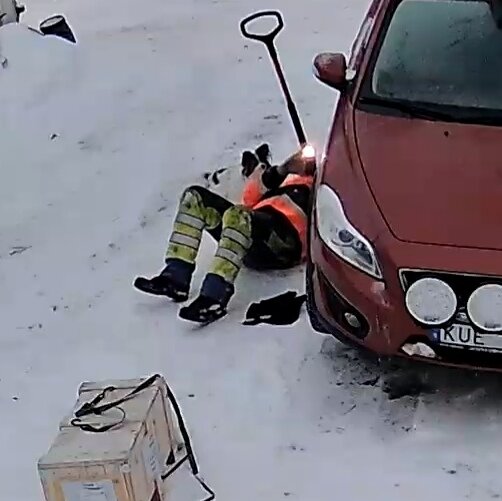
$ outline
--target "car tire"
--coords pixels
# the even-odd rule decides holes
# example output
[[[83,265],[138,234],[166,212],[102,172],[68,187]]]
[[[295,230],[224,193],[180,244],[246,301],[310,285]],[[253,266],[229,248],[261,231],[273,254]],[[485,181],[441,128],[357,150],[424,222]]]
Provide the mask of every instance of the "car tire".
[[[306,301],[306,305],[309,318],[312,329],[321,334],[326,335],[330,335],[343,344],[360,352],[366,356],[371,358],[380,359],[381,357],[372,352],[367,348],[348,337],[340,330],[332,326],[322,317],[315,304],[313,288],[313,282],[312,278],[313,272],[313,263],[308,260],[306,267],[305,276],[307,300]]]
[[[330,331],[322,320],[314,302],[314,296],[312,279],[313,267],[312,263],[308,262],[306,267],[305,274],[305,288],[307,297],[306,301],[306,305],[309,319],[311,326],[316,332],[324,334],[331,334]]]

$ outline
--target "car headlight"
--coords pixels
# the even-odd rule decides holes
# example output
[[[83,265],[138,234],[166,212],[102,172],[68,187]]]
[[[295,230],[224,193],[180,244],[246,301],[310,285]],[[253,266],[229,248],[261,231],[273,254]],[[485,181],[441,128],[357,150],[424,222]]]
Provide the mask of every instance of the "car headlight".
[[[375,253],[371,245],[365,237],[351,225],[344,212],[342,204],[339,198],[331,188],[324,184],[319,187],[316,196],[316,220],[318,233],[323,241],[329,248],[333,252],[341,258],[362,271],[378,279],[383,278]]]

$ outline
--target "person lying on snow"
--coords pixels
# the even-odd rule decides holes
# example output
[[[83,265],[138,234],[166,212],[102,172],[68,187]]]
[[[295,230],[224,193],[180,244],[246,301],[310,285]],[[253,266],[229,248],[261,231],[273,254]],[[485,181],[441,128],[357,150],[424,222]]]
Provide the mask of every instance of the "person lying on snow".
[[[258,270],[290,268],[300,264],[305,255],[307,220],[307,215],[315,167],[315,156],[312,147],[308,146],[294,154],[279,166],[271,165],[269,145],[263,144],[253,152],[244,151],[241,162],[243,175],[246,179],[242,193],[241,204],[237,205],[202,186],[191,186],[182,193],[167,250],[164,269],[159,275],[149,279],[138,276],[134,285],[144,292],[168,297],[177,302],[185,302],[189,296],[191,282],[202,237],[202,231],[207,231],[218,243],[210,268],[202,284],[199,296],[188,306],[181,308],[179,316],[183,319],[201,323],[208,323],[223,317],[227,312],[227,306],[235,291],[234,284],[242,265]]]

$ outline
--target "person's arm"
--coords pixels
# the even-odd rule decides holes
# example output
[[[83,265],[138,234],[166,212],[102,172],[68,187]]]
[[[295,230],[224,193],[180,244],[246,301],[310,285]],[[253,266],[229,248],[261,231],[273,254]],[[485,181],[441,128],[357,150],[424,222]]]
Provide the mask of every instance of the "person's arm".
[[[302,155],[302,151],[297,151],[281,164],[277,166],[272,166],[266,169],[259,167],[255,169],[249,178],[244,188],[242,203],[250,208],[257,203],[269,191],[279,188],[289,174],[308,175],[312,175],[309,171],[311,167],[311,160],[305,159]]]
[[[272,166],[267,169],[262,173],[261,178],[263,184],[267,190],[273,190],[278,188],[289,174],[288,167],[284,164],[277,166]]]
[[[252,207],[262,199],[262,198],[270,188],[265,184],[263,178],[266,171],[262,166],[257,166],[247,180],[244,186],[242,196],[242,204],[247,207]]]

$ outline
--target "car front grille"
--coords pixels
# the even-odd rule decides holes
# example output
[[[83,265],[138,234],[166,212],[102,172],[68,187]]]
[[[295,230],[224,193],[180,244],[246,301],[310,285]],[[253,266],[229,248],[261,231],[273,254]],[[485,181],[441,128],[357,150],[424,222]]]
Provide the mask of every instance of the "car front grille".
[[[451,323],[457,323],[470,324],[466,309],[467,302],[470,296],[476,289],[485,284],[490,283],[502,284],[502,277],[498,276],[467,274],[433,271],[402,269],[399,273],[401,284],[405,292],[415,281],[425,278],[434,278],[439,279],[447,283],[454,291],[457,296],[459,308],[457,314]],[[444,346],[440,346],[434,343],[427,342],[428,345],[432,347],[444,362],[463,365],[475,366],[487,369],[499,369],[501,365],[501,353],[494,353],[480,352],[469,349]]]

